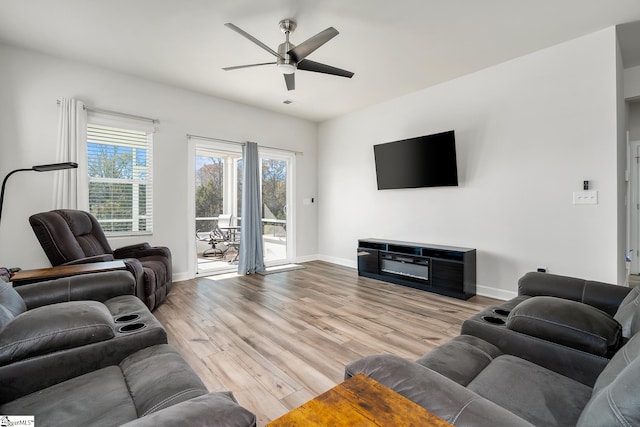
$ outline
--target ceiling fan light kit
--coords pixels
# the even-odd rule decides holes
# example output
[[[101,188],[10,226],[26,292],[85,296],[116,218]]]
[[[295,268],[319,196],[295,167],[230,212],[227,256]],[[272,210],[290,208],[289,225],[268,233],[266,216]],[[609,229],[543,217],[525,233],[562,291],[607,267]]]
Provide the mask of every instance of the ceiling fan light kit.
[[[279,45],[277,52],[243,30],[231,23],[225,23],[226,26],[251,41],[276,57],[276,61],[274,62],[252,64],[222,68],[226,71],[259,66],[276,64],[280,72],[283,73],[287,90],[295,90],[295,74],[296,70],[301,70],[327,74],[350,78],[354,75],[354,73],[324,64],[312,61],[306,59],[307,56],[334,37],[339,34],[335,28],[330,27],[301,43],[300,45],[296,46],[290,42],[289,37],[298,25],[294,19],[284,19],[279,22],[279,26],[285,37],[285,42]]]

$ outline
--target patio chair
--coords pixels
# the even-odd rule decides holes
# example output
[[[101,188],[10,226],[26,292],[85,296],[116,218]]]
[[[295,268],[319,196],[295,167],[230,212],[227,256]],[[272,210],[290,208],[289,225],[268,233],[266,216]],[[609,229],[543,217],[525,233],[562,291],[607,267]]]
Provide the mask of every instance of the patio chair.
[[[237,243],[239,240],[237,229],[232,223],[233,217],[231,214],[221,214],[215,223],[212,230],[206,233],[196,232],[196,238],[200,241],[208,243],[211,247],[202,252],[203,257],[215,256],[224,259],[229,249],[233,248],[237,249]]]
[[[201,252],[203,257],[217,257],[224,258],[225,254],[229,250],[229,246],[226,242],[227,238],[223,232],[216,223],[211,231],[206,232],[196,231],[196,237],[198,241],[209,243],[210,247]]]
[[[218,217],[217,227],[220,231],[224,237],[225,241],[224,242],[228,249],[232,249],[236,253],[230,262],[231,263],[236,261],[238,257],[239,248],[240,244],[240,227],[234,224],[233,215],[225,214]]]

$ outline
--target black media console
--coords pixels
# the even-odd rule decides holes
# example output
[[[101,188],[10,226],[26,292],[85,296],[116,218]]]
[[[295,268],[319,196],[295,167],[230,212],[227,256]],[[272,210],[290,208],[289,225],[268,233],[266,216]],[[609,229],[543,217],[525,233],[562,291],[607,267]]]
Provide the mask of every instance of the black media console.
[[[375,239],[364,239],[358,241],[358,274],[363,276],[433,292],[465,300],[476,294],[476,253],[475,249]]]

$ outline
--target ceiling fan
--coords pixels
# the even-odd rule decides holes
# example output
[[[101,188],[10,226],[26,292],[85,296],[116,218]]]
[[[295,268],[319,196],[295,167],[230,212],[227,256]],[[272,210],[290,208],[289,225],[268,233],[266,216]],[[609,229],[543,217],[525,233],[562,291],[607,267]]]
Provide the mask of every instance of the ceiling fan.
[[[276,64],[279,70],[283,73],[287,89],[290,90],[295,90],[295,70],[302,70],[315,72],[351,78],[355,73],[338,68],[306,59],[307,56],[334,37],[339,34],[335,28],[330,27],[303,42],[296,46],[289,41],[289,36],[295,29],[297,25],[295,20],[291,19],[284,19],[279,22],[279,26],[281,30],[285,35],[285,42],[279,45],[277,52],[235,25],[231,23],[227,23],[224,25],[256,44],[276,57],[276,61],[222,68],[226,71],[259,66]]]

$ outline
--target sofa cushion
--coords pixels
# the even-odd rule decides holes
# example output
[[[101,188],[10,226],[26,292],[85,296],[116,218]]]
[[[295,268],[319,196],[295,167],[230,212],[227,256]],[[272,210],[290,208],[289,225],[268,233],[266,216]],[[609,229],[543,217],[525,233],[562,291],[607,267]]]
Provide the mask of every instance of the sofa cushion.
[[[614,319],[620,323],[622,328],[622,337],[629,338],[640,330],[640,287],[636,287],[629,292],[620,305],[614,317]]]
[[[525,334],[601,356],[614,353],[622,343],[622,328],[619,323],[606,313],[589,305],[559,298],[543,296],[538,296],[523,301],[511,310],[506,322],[507,328]]]
[[[138,413],[140,417],[173,405],[207,393],[206,387],[195,373],[184,361],[177,351],[167,345],[158,345],[141,350],[123,360],[120,366]],[[148,362],[153,359],[153,363]]]
[[[525,419],[535,425],[554,426],[574,426],[578,419],[583,408],[591,396],[591,388],[547,369],[522,359],[507,354],[496,358],[468,385],[468,389]]]
[[[488,342],[472,336],[464,335],[457,337],[434,349],[420,358],[416,362],[419,364],[442,374],[461,385],[466,386],[484,369],[497,357],[502,354],[498,348]]]
[[[0,366],[9,363],[40,355],[110,339],[115,336],[113,319],[104,304],[93,301],[76,301],[50,305],[37,308],[24,313],[13,319],[0,334]]]
[[[117,426],[137,418],[136,408],[127,389],[127,385],[120,369],[116,366],[112,366],[74,378],[15,400],[0,406],[0,413],[7,415],[34,415],[38,427],[55,426]]]

